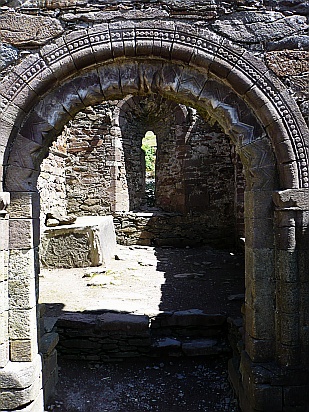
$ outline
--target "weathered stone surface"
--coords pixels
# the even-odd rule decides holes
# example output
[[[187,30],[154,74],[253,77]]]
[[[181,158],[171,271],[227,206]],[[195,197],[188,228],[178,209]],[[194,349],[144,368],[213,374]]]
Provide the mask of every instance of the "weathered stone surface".
[[[41,358],[38,354],[32,362],[9,362],[6,367],[0,370],[0,387],[3,389],[10,389],[8,388],[17,389],[21,389],[29,387],[33,383],[34,379],[38,378],[40,374],[41,370]]]
[[[294,16],[285,17],[283,14],[274,12],[266,13],[268,12],[260,13],[244,11],[245,12],[234,13],[229,16],[216,21],[212,26],[215,31],[237,42],[256,43],[272,40],[281,39],[286,36],[295,34],[307,28],[307,25],[305,17]]]
[[[0,37],[1,41],[17,46],[37,46],[45,43],[52,38],[57,36],[63,32],[63,30],[58,20],[49,17],[41,16],[31,16],[10,11],[1,14],[0,19]]]
[[[9,244],[10,249],[21,249],[34,248],[38,246],[40,242],[40,238],[39,219],[10,219],[9,224],[10,242],[10,246]]]
[[[38,266],[37,257],[37,251],[33,249],[26,249],[24,250],[10,250],[9,267],[9,276],[16,281],[20,280],[22,281],[25,279],[34,279]]]
[[[41,244],[41,261],[47,267],[77,267],[98,266],[108,262],[113,257],[115,252],[116,242],[112,216],[98,217],[89,217],[78,218],[74,224],[61,226],[45,230]]]
[[[37,322],[36,315],[36,307],[29,309],[19,309],[13,308],[15,309],[10,310],[9,323],[9,333],[11,339],[20,340],[25,340],[29,339],[30,340],[34,338],[36,334],[36,326]]]
[[[286,190],[274,192],[273,199],[276,205],[280,208],[286,208],[295,207],[304,210],[308,210],[309,206],[309,189],[288,189]]]
[[[230,149],[230,141],[234,144],[244,166],[247,189],[269,190],[308,187],[308,132],[301,114],[308,119],[308,41],[307,28],[308,2],[299,0],[234,0],[226,3],[220,0],[126,1],[42,0],[1,0],[0,5],[8,4],[12,9],[1,8],[0,38],[9,44],[2,43],[0,67],[5,75],[0,85],[1,133],[0,155],[5,165],[5,186],[10,191],[35,191],[39,165],[51,141],[83,105],[100,103],[103,98],[122,98],[128,93],[148,95],[153,93],[174,99],[179,105],[195,106],[209,122],[210,128],[202,128],[194,111],[164,104],[162,100],[148,112],[135,110],[141,103],[135,98],[127,106],[116,121],[113,115],[94,119],[100,127],[92,127],[96,138],[89,136],[86,122],[81,133],[74,136],[71,154],[90,160],[82,164],[72,163],[71,186],[76,185],[82,173],[85,180],[84,197],[75,192],[72,197],[79,212],[110,213],[112,203],[118,212],[131,209],[130,196],[142,188],[137,167],[124,174],[121,147],[121,126],[125,124],[128,135],[144,135],[148,127],[157,128],[161,137],[162,156],[170,166],[163,170],[158,159],[158,206],[187,215],[188,219],[135,216],[115,218],[123,241],[149,244],[164,226],[165,234],[156,241],[173,244],[180,238],[192,243],[203,236],[215,239],[218,233],[213,227],[219,221],[223,228],[220,236],[232,237],[234,232],[228,230],[235,221],[234,202],[240,221],[243,213],[242,190],[245,182],[239,178],[243,168]],[[308,368],[308,330],[307,279],[308,222],[305,212],[309,203],[307,194],[289,192],[274,196],[276,207],[285,209],[298,209],[294,225],[280,213],[275,242],[272,246],[271,227],[269,193],[245,201],[247,216],[246,262],[245,349],[254,361],[279,361],[283,370],[290,364]],[[284,392],[285,382],[251,380],[253,366],[246,368],[242,362],[239,392],[244,411],[304,409],[303,388],[298,377]],[[10,324],[12,335],[28,330],[29,336],[16,338],[11,345],[11,359],[24,359],[33,351],[36,335],[30,336],[27,313],[17,313],[13,304],[28,307],[28,298],[18,297],[14,291],[22,288],[26,275],[33,281],[37,267],[33,251],[11,249],[10,264],[11,302]],[[20,201],[11,222],[13,247],[33,248],[33,226],[24,221],[35,216],[26,200],[24,209]],[[24,398],[14,389],[4,399],[16,402],[2,408],[39,412],[43,410],[41,394]],[[129,341],[105,342],[109,350],[121,349],[124,356],[139,356],[145,349],[141,335]],[[50,208],[59,200],[65,211],[64,185],[59,172],[52,186],[60,195],[51,199]],[[92,174],[100,178],[113,175],[105,186],[93,182],[91,197],[87,192],[87,178]],[[2,297],[6,296],[6,265],[3,261],[0,280]],[[140,167],[140,157],[129,147],[127,156]],[[19,126],[43,94],[43,98],[34,109],[35,115],[28,117],[19,134]],[[8,349],[2,344],[0,366],[6,365]],[[125,196],[127,180],[131,176],[133,192]],[[94,154],[100,146],[103,163],[97,162]],[[25,49],[28,57],[12,48],[10,43]],[[83,67],[95,64],[94,72],[83,73]],[[275,376],[281,373],[268,362],[267,366]],[[217,121],[231,140],[214,126]],[[140,60],[125,64],[135,53]],[[117,62],[109,67],[106,61],[117,57]],[[252,106],[256,119],[246,115]],[[143,123],[134,120],[142,115],[148,120]],[[243,44],[244,50],[234,46],[232,41]],[[63,78],[77,79],[62,85]],[[88,352],[85,358],[101,359]],[[141,150],[139,140],[135,146],[136,153]],[[53,386],[54,371],[50,371],[50,381]],[[39,407],[34,404],[34,397],[41,400]],[[227,161],[231,154],[236,166]],[[55,77],[59,82],[59,89],[55,90]],[[238,94],[248,103],[242,105]],[[93,164],[100,165],[96,170],[89,167]],[[97,340],[89,348],[98,348]],[[157,56],[160,60],[151,60],[149,56]],[[269,71],[262,61],[268,61]],[[150,222],[162,227],[150,227]],[[35,317],[30,328],[35,329]],[[171,237],[163,238],[169,230]],[[280,76],[286,87],[277,80]],[[79,342],[74,349],[81,350]],[[222,80],[209,80],[217,76]],[[164,59],[178,64],[165,63]],[[13,12],[18,8],[23,14]]]
[[[188,356],[196,356],[214,354],[218,353],[217,340],[213,339],[200,339],[196,340],[193,340],[187,343],[183,343],[182,348],[183,352]]]
[[[60,226],[73,224],[76,220],[76,217],[72,215],[68,216],[55,211],[56,212],[48,213],[46,215],[46,226],[55,226],[59,225]],[[50,224],[50,221],[54,222],[52,223],[54,224]],[[55,224],[55,221],[59,223]]]
[[[11,195],[11,201],[9,206],[7,210],[11,218],[27,218],[31,219],[34,218],[38,218],[40,213],[40,201],[39,196],[37,192],[11,192],[10,197]]]
[[[28,339],[21,339],[11,340],[10,343],[10,360],[13,362],[30,362],[36,357],[38,350],[38,346],[36,341],[35,338],[35,334],[33,334],[34,336],[33,336]]]
[[[309,71],[309,51],[289,50],[280,51],[270,52],[266,54],[266,61],[271,70],[278,76],[281,77],[293,76],[301,74]]]
[[[98,316],[98,323],[99,321],[98,327],[107,330],[117,330],[126,331],[132,333],[139,331],[143,331],[148,330],[149,324],[149,317],[145,315],[118,314],[116,313],[106,313]]]
[[[17,60],[19,54],[17,49],[9,45],[3,44],[5,43],[0,43],[0,72],[12,63]]]
[[[54,332],[49,332],[51,333],[46,333],[41,337],[39,345],[39,351],[44,355],[42,356],[48,357],[54,350],[59,340],[59,336],[58,334]]]

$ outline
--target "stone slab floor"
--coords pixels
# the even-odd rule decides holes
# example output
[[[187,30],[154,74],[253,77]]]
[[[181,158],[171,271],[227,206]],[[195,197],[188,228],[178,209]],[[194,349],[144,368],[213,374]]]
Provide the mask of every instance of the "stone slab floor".
[[[100,310],[108,309],[152,316],[162,311],[194,309],[201,309],[208,313],[219,313],[235,317],[239,316],[244,292],[244,259],[242,254],[231,251],[215,250],[209,247],[177,249],[173,248],[159,248],[135,246],[131,247],[118,246],[117,255],[107,268],[98,268],[41,270],[40,279],[40,302],[46,303],[46,315],[51,316],[58,316],[67,311]],[[161,412],[228,411],[233,412],[237,410],[227,378],[227,357],[211,358],[197,357],[197,358],[133,360],[115,364],[100,364],[59,359],[59,380],[55,397],[49,404],[48,409],[64,412],[102,412],[106,411],[131,412],[157,411]]]

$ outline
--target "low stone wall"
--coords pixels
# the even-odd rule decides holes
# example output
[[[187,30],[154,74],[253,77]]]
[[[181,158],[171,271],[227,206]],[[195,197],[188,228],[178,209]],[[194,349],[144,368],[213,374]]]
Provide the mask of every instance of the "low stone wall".
[[[234,221],[229,225],[220,226],[212,225],[211,219],[206,215],[184,215],[175,213],[157,212],[136,213],[130,212],[114,214],[114,224],[116,233],[117,243],[128,246],[130,245],[159,246],[173,246],[177,247],[188,246],[194,246],[206,244],[216,247],[226,247],[236,244]]]
[[[102,313],[65,313],[58,320],[56,324],[59,337],[59,343],[57,347],[60,356],[70,359],[94,361],[120,361],[128,358],[148,356],[194,356],[219,354],[230,351],[226,338],[227,326],[226,319],[223,315],[215,314],[205,314],[202,310],[193,309],[191,310],[162,313],[152,319],[145,315],[137,315],[125,313],[108,312]]]

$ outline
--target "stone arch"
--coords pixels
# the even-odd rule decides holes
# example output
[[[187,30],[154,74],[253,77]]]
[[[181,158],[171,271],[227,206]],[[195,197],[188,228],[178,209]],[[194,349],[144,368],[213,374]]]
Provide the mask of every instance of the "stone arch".
[[[298,243],[305,255],[306,249],[297,225],[304,215],[291,215],[291,208],[298,213],[308,210],[308,129],[295,103],[283,86],[262,63],[246,51],[204,29],[193,29],[191,25],[181,24],[170,21],[154,22],[131,22],[104,24],[69,33],[42,47],[39,52],[24,58],[0,84],[0,124],[2,147],[2,163],[5,170],[4,189],[12,194],[10,217],[10,243],[3,248],[10,248],[10,269],[9,288],[17,275],[23,278],[26,295],[24,300],[10,294],[10,325],[4,319],[4,328],[9,330],[9,337],[1,346],[1,365],[6,376],[12,376],[12,363],[28,361],[32,369],[38,353],[36,334],[37,323],[35,301],[36,291],[35,272],[38,242],[38,199],[35,189],[40,162],[47,152],[52,139],[59,134],[64,124],[82,108],[105,99],[118,99],[127,95],[157,93],[174,100],[197,107],[217,120],[235,143],[245,167],[248,189],[246,196],[246,266],[245,350],[241,363],[242,382],[251,397],[265,403],[273,393],[273,386],[267,386],[269,377],[258,386],[251,377],[256,363],[277,361],[282,368],[309,363],[302,349],[309,346],[308,337],[298,322],[297,331],[290,326],[300,309],[299,302],[288,300],[292,290],[285,288],[290,275],[305,276],[306,266],[297,265],[296,244],[281,245],[280,241],[286,229],[300,237]],[[284,188],[284,193],[277,193],[274,199],[280,210],[277,236],[274,240],[272,192]],[[275,282],[274,272],[275,252],[275,239],[278,270],[279,287]],[[26,394],[16,409],[35,398]],[[37,368],[32,380],[38,382],[40,378]],[[244,406],[248,401],[245,395],[240,392]],[[295,282],[292,289],[296,294],[299,289]],[[291,317],[281,316],[287,309]],[[40,393],[37,389],[37,400],[41,402]],[[274,303],[277,295],[276,314]],[[302,263],[308,262],[304,255]],[[252,406],[256,400],[250,400]]]

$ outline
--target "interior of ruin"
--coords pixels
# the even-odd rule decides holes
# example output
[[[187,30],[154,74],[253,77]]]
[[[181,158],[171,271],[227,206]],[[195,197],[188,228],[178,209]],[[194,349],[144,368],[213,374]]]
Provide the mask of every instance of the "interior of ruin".
[[[308,2],[267,0],[223,2],[219,0],[196,1],[150,1],[4,0],[0,2],[0,99],[1,167],[0,316],[0,411],[44,412],[54,395],[58,376],[58,356],[97,362],[163,355],[189,357],[228,354],[228,379],[239,409],[244,412],[308,411],[309,399],[309,270],[308,247],[309,223],[308,34]],[[130,293],[144,295],[140,308],[122,306],[124,278],[131,278]],[[85,307],[79,308],[74,289],[86,284]],[[147,173],[150,151],[152,155],[152,192],[148,191]],[[50,296],[65,275],[64,296]],[[152,149],[146,149],[145,136],[152,136]],[[131,276],[138,266],[144,276]]]

